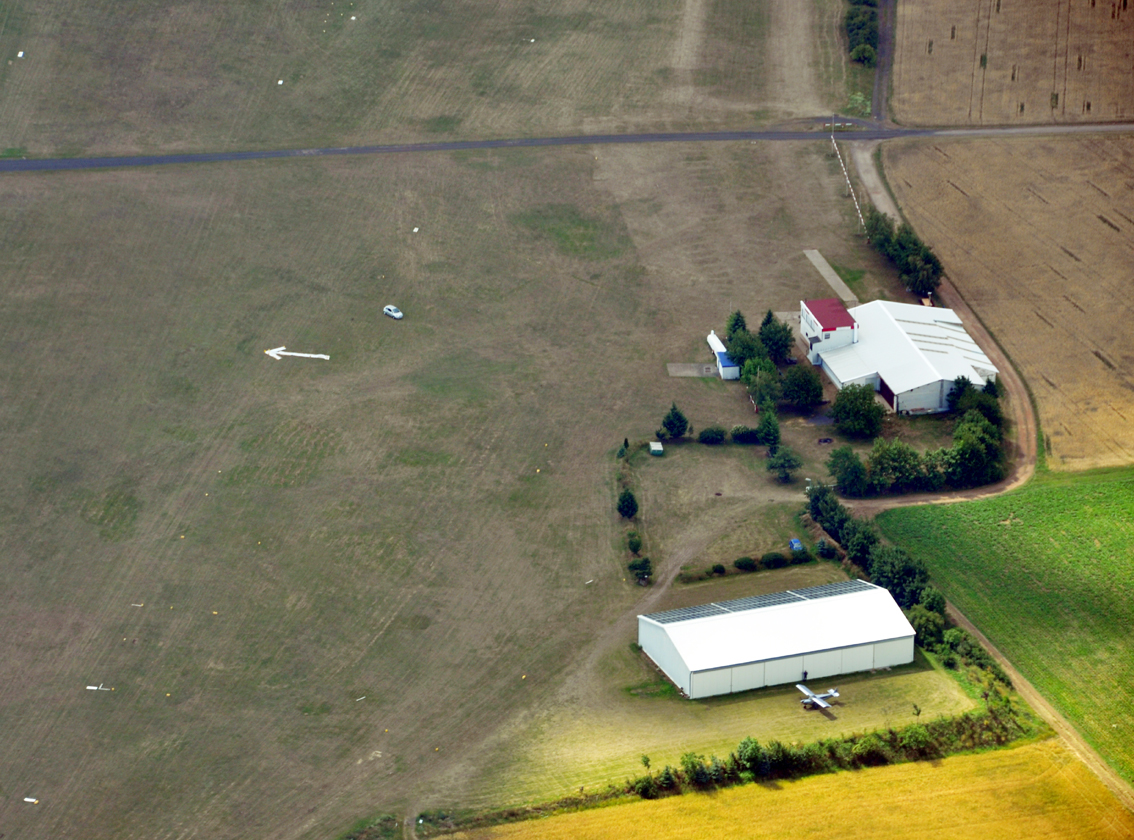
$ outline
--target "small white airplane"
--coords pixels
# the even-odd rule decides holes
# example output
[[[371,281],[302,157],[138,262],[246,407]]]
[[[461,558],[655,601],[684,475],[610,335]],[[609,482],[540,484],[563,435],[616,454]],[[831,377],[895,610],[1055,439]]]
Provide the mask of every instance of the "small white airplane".
[[[821,694],[816,694],[805,685],[801,684],[796,684],[796,688],[806,695],[800,702],[809,708],[830,708],[831,704],[826,702],[827,698],[836,698],[840,696],[837,688],[833,688]]]

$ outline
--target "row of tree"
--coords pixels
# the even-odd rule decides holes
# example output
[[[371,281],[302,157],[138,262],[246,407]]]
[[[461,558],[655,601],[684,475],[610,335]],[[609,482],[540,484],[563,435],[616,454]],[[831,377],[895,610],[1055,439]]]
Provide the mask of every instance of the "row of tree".
[[[865,230],[867,237],[874,248],[894,264],[905,287],[911,292],[920,296],[927,296],[939,287],[943,270],[942,264],[931,248],[922,241],[907,223],[895,227],[893,220],[887,215],[872,207],[868,209],[865,221]]]
[[[851,8],[847,11],[844,21],[851,61],[858,62],[869,68],[876,66],[879,41],[878,15],[876,10],[877,0],[850,0]]]
[[[849,498],[879,494],[936,491],[949,487],[956,489],[985,485],[1003,479],[1005,472],[1005,458],[1003,449],[1004,417],[998,401],[995,383],[990,381],[983,391],[975,389],[966,377],[958,377],[948,397],[949,404],[959,418],[954,428],[952,446],[920,453],[902,440],[875,439],[872,450],[864,459],[848,446],[836,448],[827,461],[828,470],[835,480],[838,491]]]

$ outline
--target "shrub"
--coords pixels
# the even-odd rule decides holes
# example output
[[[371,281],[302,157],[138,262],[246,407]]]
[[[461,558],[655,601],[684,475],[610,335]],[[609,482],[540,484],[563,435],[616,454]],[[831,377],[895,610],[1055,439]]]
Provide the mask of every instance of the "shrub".
[[[759,565],[757,561],[750,557],[742,557],[734,561],[734,565],[738,570],[746,572],[754,572],[759,569]]]
[[[764,751],[757,740],[747,736],[739,745],[737,751],[737,760],[742,769],[758,774],[764,761]]]
[[[637,555],[641,549],[642,545],[642,539],[637,531],[630,531],[627,535],[627,547],[630,552]]]
[[[869,766],[873,766],[885,763],[887,759],[886,745],[877,734],[871,733],[856,741],[852,749],[852,754],[859,763]]]
[[[667,790],[671,790],[677,787],[677,778],[672,768],[667,764],[657,777],[657,783],[660,788]]]
[[[834,559],[837,555],[837,551],[833,545],[828,542],[825,538],[821,538],[818,542],[816,549],[818,556],[824,559]]]
[[[805,563],[811,562],[815,559],[806,548],[792,550],[790,561],[792,565],[804,564]]]
[[[900,747],[908,753],[915,757],[920,757],[928,752],[932,744],[932,739],[926,727],[920,724],[913,724],[904,728],[899,734],[898,742]]]
[[[759,331],[759,339],[767,351],[769,357],[777,363],[782,362],[789,357],[794,339],[791,327],[787,324],[776,319],[770,309],[765,316]]]
[[[757,444],[760,442],[757,430],[744,425],[737,425],[732,428],[730,433],[733,443],[740,444]]]
[[[655,799],[658,795],[658,786],[657,782],[652,775],[647,774],[633,781],[630,786],[632,791],[643,799]]]
[[[726,574],[726,568],[723,564],[714,564],[711,568],[711,574],[716,575],[722,576]]]
[[[632,491],[626,488],[619,496],[617,504],[617,511],[623,518],[632,519],[638,511],[638,504]]]
[[[902,609],[909,609],[917,604],[927,584],[928,573],[924,564],[920,559],[914,558],[901,548],[876,545],[871,551],[869,569],[873,582],[889,591]]]
[[[760,565],[766,569],[773,569],[782,568],[788,565],[788,559],[782,553],[775,551],[763,554],[760,560]]]
[[[704,756],[689,752],[682,755],[680,761],[684,778],[689,783],[697,787],[705,787],[709,785],[711,780],[708,770],[704,763]]]
[[[707,445],[718,445],[724,443],[727,434],[724,428],[717,426],[711,426],[702,429],[698,436],[698,442]]]

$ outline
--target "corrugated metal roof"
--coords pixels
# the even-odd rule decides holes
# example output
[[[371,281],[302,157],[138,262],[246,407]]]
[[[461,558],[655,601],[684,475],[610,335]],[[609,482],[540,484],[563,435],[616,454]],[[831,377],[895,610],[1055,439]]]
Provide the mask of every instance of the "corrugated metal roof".
[[[966,331],[959,318],[952,310],[883,301],[876,301],[851,309],[850,313],[859,323],[859,342],[819,354],[838,380],[844,383],[877,373],[897,395],[931,383],[966,376],[978,387],[998,371]]]
[[[912,636],[913,629],[888,591],[863,581],[848,581],[838,583],[657,613],[639,617],[663,626],[690,671],[700,671],[830,649]]]
[[[738,367],[737,363],[733,361],[729,355],[725,352],[719,352],[716,354],[719,363],[721,367]]]

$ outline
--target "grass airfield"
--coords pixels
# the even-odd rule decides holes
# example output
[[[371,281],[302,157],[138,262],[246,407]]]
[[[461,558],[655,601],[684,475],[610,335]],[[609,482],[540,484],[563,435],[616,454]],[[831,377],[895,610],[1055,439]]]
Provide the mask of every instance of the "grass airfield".
[[[328,838],[366,814],[534,794],[571,781],[508,763],[542,745],[549,763],[570,744],[543,741],[528,724],[570,711],[580,695],[607,711],[604,691],[642,680],[620,655],[650,594],[625,582],[612,455],[623,437],[648,437],[673,399],[698,427],[750,420],[748,400],[722,383],[667,378],[665,363],[704,358],[703,335],[733,311],[787,310],[828,290],[800,252],[812,246],[850,270],[881,271],[860,238],[836,161],[819,143],[774,146],[681,146],[295,161],[0,178],[0,436],[5,454],[1,487],[0,714],[8,756],[0,770],[0,822],[9,836]],[[323,7],[60,3],[6,3],[0,37],[0,151],[11,156],[250,148],[660,127],[749,125],[837,108],[846,92],[833,3],[773,5],[765,18],[736,3],[507,7],[445,3],[358,5],[356,32]],[[670,461],[693,478],[689,495],[669,493],[672,475],[652,483],[641,520],[660,570],[739,549],[732,520],[703,514],[720,499],[740,512],[788,502],[763,470],[737,457],[725,488],[713,486],[712,458]],[[618,777],[637,747],[627,739],[612,758],[582,754],[589,778]],[[741,724],[721,733],[693,711],[683,727],[690,744],[732,741]],[[266,358],[278,345],[332,359]],[[377,314],[389,302],[408,313],[399,324]]]

